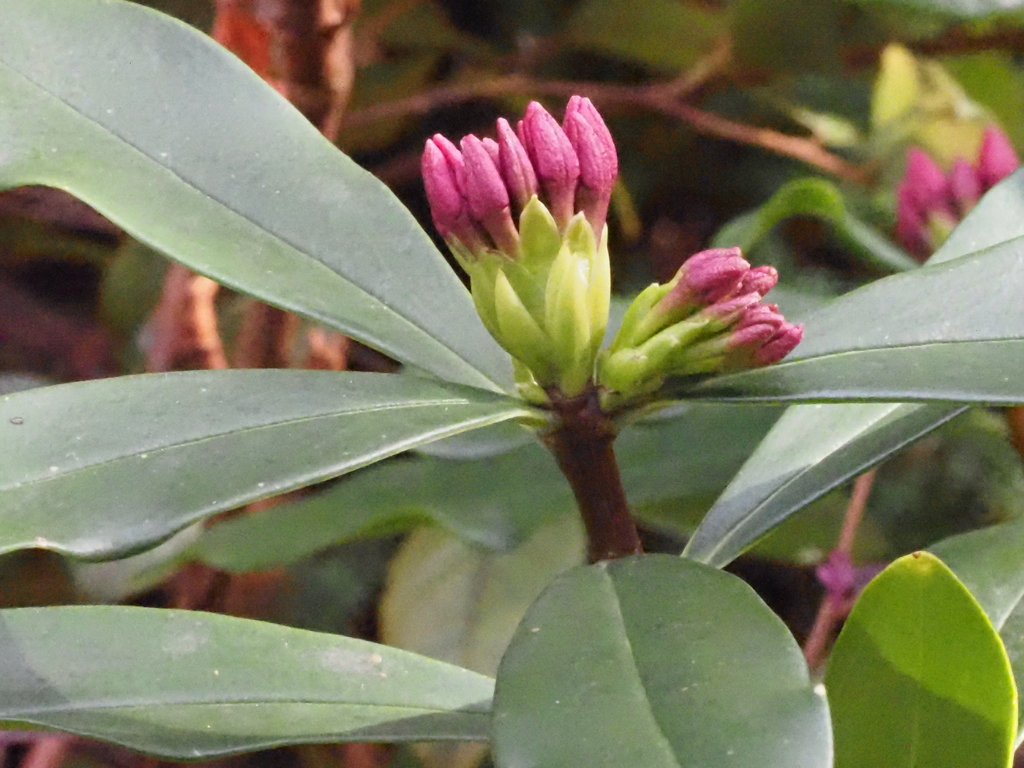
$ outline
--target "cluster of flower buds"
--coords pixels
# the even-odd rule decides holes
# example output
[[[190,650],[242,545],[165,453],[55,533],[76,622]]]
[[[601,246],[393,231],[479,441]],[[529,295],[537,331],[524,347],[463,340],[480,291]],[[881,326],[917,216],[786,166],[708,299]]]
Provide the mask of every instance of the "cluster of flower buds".
[[[690,256],[669,283],[652,285],[640,293],[625,314],[621,328],[598,364],[600,384],[625,399],[657,391],[667,376],[706,375],[768,365],[784,358],[802,339],[802,326],[787,323],[775,304],[762,303],[762,298],[777,283],[777,273],[771,266],[751,267],[737,248],[715,248]]]
[[[962,158],[957,159],[949,173],[945,174],[933,159],[920,149],[913,148],[908,152],[906,170],[897,190],[897,217],[896,234],[901,243],[917,258],[924,260],[942,244],[951,232],[990,188],[1017,169],[1021,162],[1007,136],[997,127],[992,126],[985,130],[977,162],[973,164]]]
[[[610,296],[610,279],[605,220],[618,166],[614,142],[600,115],[589,100],[575,95],[569,102],[561,125],[539,104],[533,101],[514,131],[505,119],[498,119],[496,139],[466,135],[458,147],[439,134],[428,140],[422,158],[422,172],[434,223],[469,276],[474,303],[488,331],[513,357],[519,389],[531,399],[545,399],[545,391],[555,388],[570,398],[582,392],[593,378],[594,364],[607,322]]]

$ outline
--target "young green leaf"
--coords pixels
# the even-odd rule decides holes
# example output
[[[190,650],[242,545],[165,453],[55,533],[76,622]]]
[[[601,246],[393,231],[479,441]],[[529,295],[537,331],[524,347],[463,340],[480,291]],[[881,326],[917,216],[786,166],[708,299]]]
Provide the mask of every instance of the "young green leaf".
[[[957,576],[976,599],[1001,637],[1008,654],[1017,684],[1019,697],[1020,684],[1024,681],[1024,522],[1016,521],[951,537],[930,548]],[[1021,742],[1024,720],[1018,720],[1016,744]]]
[[[474,388],[400,375],[273,370],[195,372],[124,377],[36,389],[0,398],[0,552],[37,546],[88,558],[112,558],[152,546],[189,524],[215,512],[343,474],[431,440],[527,414],[522,403]]]
[[[0,610],[0,726],[7,728],[42,727],[62,730],[118,744],[170,760],[198,760],[287,744],[350,741],[405,741],[431,739],[487,740],[492,679],[417,655],[365,641],[208,613],[108,606]]]
[[[494,707],[494,756],[499,768],[512,766],[614,768],[729,765],[738,768],[772,766],[830,767],[832,749],[826,701],[811,684],[803,657],[785,626],[739,578],[683,559],[653,555],[627,558],[573,570],[558,578],[526,613],[499,668]]]
[[[829,662],[825,680],[832,712],[836,768],[877,768],[881,766],[904,766],[908,768],[962,768],[966,766],[1009,768],[1017,719],[1017,698],[1009,663],[1001,641],[976,600],[943,563],[928,553],[914,553],[894,562],[865,588],[839,636]]]
[[[482,327],[466,289],[407,211],[383,185],[335,149],[299,113],[232,55],[190,27],[139,5],[119,0],[4,0],[0,20],[0,188],[34,183],[55,186],[79,197],[148,245],[227,285],[332,326],[392,356],[450,380],[494,390],[511,386],[510,361]]]

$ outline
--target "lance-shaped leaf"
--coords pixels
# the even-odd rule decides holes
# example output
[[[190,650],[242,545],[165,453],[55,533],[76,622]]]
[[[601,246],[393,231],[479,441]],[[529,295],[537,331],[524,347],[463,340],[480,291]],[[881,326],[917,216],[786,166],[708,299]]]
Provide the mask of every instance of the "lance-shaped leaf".
[[[494,757],[499,768],[515,766],[613,768],[680,768],[684,766],[798,766],[808,768],[832,766],[832,749],[827,703],[811,683],[802,654],[787,629],[746,584],[729,574],[668,555],[630,557],[570,571],[558,578],[526,613],[499,668],[494,705]]]
[[[702,561],[724,565],[772,527],[809,502],[963,411],[963,406],[883,403],[839,405],[796,405],[787,410],[766,439],[764,450],[756,451],[706,517],[690,543],[686,553]],[[1024,252],[1024,242],[1012,239],[1024,236],[1024,170],[1009,177],[989,192],[928,263],[948,262],[971,250],[1018,242]],[[938,299],[923,297],[924,301],[933,303]]]
[[[966,407],[937,404],[913,404],[883,403],[873,404],[795,406],[787,410],[715,503],[688,543],[684,555],[719,568],[726,565],[790,515],[877,462],[963,411]]]
[[[157,250],[227,285],[331,325],[388,354],[454,381],[497,390],[511,381],[509,360],[483,329],[466,290],[413,218],[384,186],[333,147],[300,114],[236,58],[190,27],[146,8],[119,0],[6,0],[0,8],[0,188],[40,183],[69,191]]]
[[[878,768],[883,765],[911,768],[960,768],[967,765],[1005,768],[1010,765],[1017,720],[1017,698],[1009,663],[1000,639],[977,602],[946,566],[931,554],[918,552],[895,561],[866,587],[845,624],[832,653],[825,677],[833,723],[836,768]]]
[[[1019,695],[1021,685],[1024,681],[1024,522],[1017,521],[951,537],[930,548],[956,575],[976,599],[1001,637],[1012,667]],[[1024,719],[1018,714],[1016,745],[1020,743],[1024,734]]]
[[[342,474],[429,441],[525,414],[523,404],[479,389],[402,375],[273,370],[246,370],[143,375],[37,389],[0,397],[0,552],[38,546],[89,558],[115,557],[153,545],[192,522],[216,512]]]
[[[679,396],[752,401],[927,401],[1024,403],[1024,314],[1020,310],[1020,297],[1024,291],[1024,239],[1008,241],[971,255],[885,278],[846,294],[804,317],[804,340],[783,363],[695,383],[680,382],[675,391]]]
[[[487,740],[493,681],[488,677],[417,655],[365,641],[207,613],[108,606],[0,610],[0,728],[45,727],[85,735],[172,760],[195,760],[288,744],[350,741]]]

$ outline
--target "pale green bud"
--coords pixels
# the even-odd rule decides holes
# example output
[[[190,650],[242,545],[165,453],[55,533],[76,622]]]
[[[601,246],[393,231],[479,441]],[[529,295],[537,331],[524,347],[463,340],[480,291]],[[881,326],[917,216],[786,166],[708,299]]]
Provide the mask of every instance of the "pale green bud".
[[[550,340],[522,302],[503,271],[498,270],[494,286],[494,310],[497,322],[498,332],[495,337],[512,356],[519,359],[529,367],[540,384],[544,387],[554,383],[555,377],[552,364],[553,358]]]

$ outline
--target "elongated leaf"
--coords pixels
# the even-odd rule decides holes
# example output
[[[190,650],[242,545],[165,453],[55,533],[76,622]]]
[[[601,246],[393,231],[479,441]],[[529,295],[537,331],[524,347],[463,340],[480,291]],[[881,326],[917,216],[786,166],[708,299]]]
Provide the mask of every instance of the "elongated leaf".
[[[805,216],[821,219],[832,225],[836,235],[859,258],[875,267],[897,272],[916,268],[920,265],[901,249],[850,213],[838,188],[824,179],[811,177],[793,180],[782,187],[761,207],[730,222],[714,238],[714,247],[739,247],[745,252],[750,252],[778,223],[792,216]]]
[[[498,456],[470,461],[454,461],[423,457],[389,462],[364,469],[316,496],[286,505],[235,517],[211,527],[185,556],[231,571],[268,569],[299,560],[326,547],[356,537],[432,522],[476,545],[505,551],[523,542],[540,523],[576,510],[571,490],[548,453],[535,443]],[[688,532],[777,418],[778,408],[684,403],[673,417],[641,422],[626,429],[615,444],[628,497],[641,518]]]
[[[35,183],[61,188],[84,200],[150,246],[223,283],[338,328],[380,350],[451,380],[495,390],[510,383],[509,359],[483,329],[465,289],[417,224],[385,187],[331,146],[302,116],[238,60],[192,28],[143,7],[118,0],[5,0],[0,11],[0,188]]]
[[[929,553],[916,553],[896,561],[866,587],[838,638],[825,675],[835,734],[836,768],[877,768],[884,765],[912,768],[961,768],[965,765],[1004,768],[1010,764],[1017,719],[1017,699],[1009,663],[1001,642],[978,603],[943,563]]]
[[[399,741],[433,739],[486,740],[488,733],[488,713],[493,682],[490,678],[410,653],[364,641],[213,614],[127,607],[93,606],[0,611],[0,723],[5,727],[42,726],[93,737],[170,759],[194,760],[293,743],[353,741]]]
[[[680,386],[679,393],[688,397],[708,397],[735,400],[869,401],[924,400],[1001,403],[1024,403],[1024,313],[1019,312],[1019,297],[1024,290],[1024,239],[1003,243],[966,257],[882,279],[845,295],[804,317],[804,340],[789,358],[777,365]]]
[[[930,548],[955,574],[976,599],[1001,637],[1012,667],[1020,699],[1020,687],[1024,679],[1024,522],[1018,521],[951,537]],[[1024,719],[1018,714],[1016,744],[1021,742]]]
[[[728,574],[677,558],[652,554],[572,570],[557,579],[529,610],[500,666],[494,704],[494,753],[497,766],[655,768],[689,766],[831,766],[831,741],[826,702],[812,687],[800,650],[783,624],[741,580]]]
[[[870,405],[792,406],[778,422],[766,440],[774,446],[797,446],[797,461],[786,460],[767,448],[755,454],[708,514],[690,544],[688,552],[701,561],[725,563],[749,546],[757,537],[814,498],[878,462],[911,441],[937,427],[961,411],[962,407],[939,405],[889,404]],[[1015,248],[1016,238],[1024,236],[1024,171],[1019,171],[989,192],[928,263],[944,263],[971,251],[997,246]],[[918,300],[934,307],[943,303],[936,296],[922,296]],[[891,313],[885,312],[879,322],[887,322]],[[1020,312],[1009,308],[1011,316],[1020,317]],[[730,539],[719,544],[718,536]],[[816,333],[812,324],[808,332]]]
[[[725,490],[689,541],[684,555],[719,568],[729,563],[757,540],[796,511],[964,410],[961,406],[888,403],[884,404],[826,405],[800,406],[787,411]]]
[[[381,374],[270,370],[252,370],[143,375],[37,389],[0,398],[0,552],[27,547],[41,547],[90,558],[114,557],[153,545],[190,523],[215,512],[341,474],[434,439],[524,414],[523,404],[477,389],[412,377]]]

